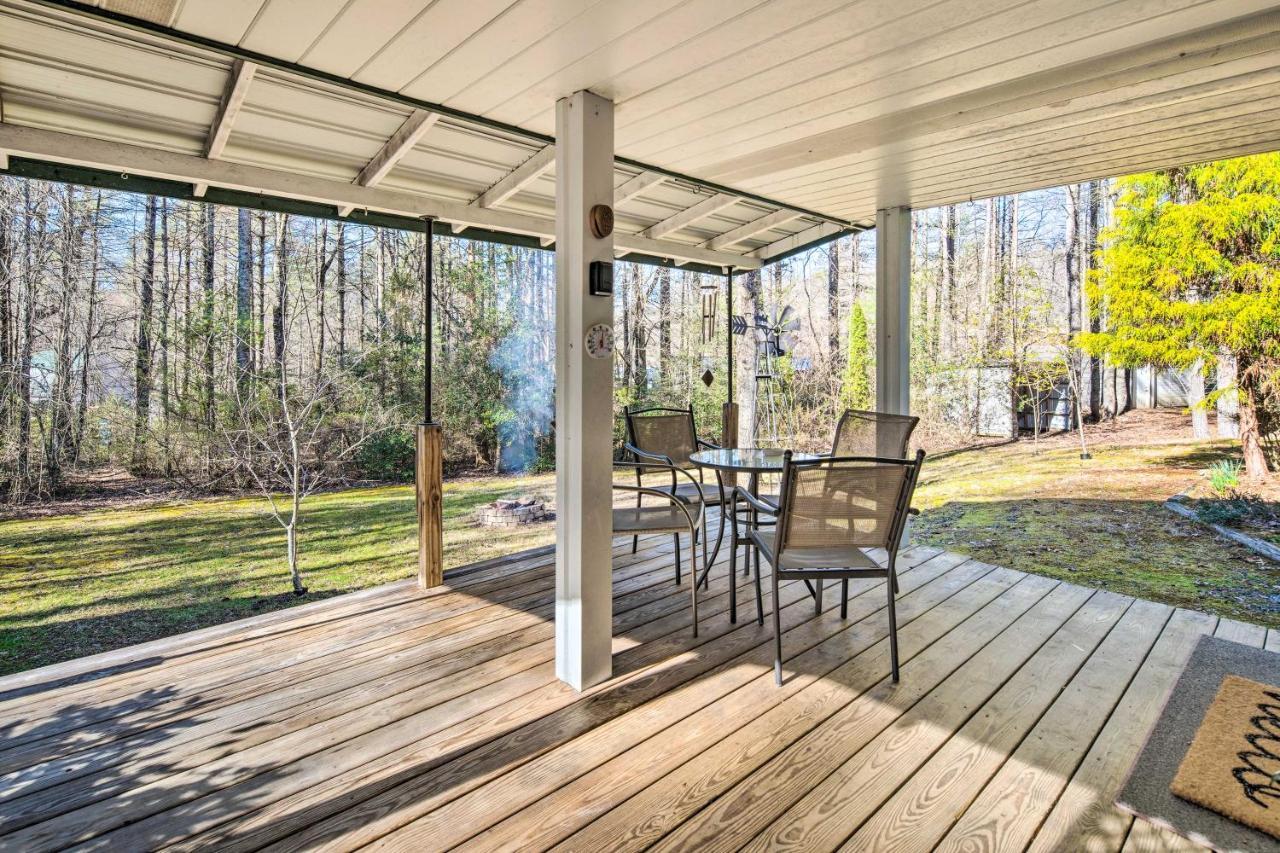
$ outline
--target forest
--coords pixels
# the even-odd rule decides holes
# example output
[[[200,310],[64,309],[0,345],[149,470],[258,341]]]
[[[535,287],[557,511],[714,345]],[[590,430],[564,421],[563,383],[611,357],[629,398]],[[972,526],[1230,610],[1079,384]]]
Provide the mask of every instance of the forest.
[[[160,478],[196,492],[255,489],[271,494],[302,482],[303,491],[343,482],[404,479],[412,474],[412,424],[422,419],[425,234],[69,185],[5,178],[0,183],[0,490],[12,504],[56,498],[78,473],[115,467],[139,478]],[[1153,359],[1206,372],[1216,353],[1171,344],[1167,352],[1124,350],[1110,333],[1108,307],[1122,303],[1099,289],[1117,203],[1135,191],[1123,181],[1095,182],[916,212],[913,221],[913,399],[934,447],[962,445],[977,428],[963,376],[977,366],[1002,365],[1015,394],[1040,396],[1065,381],[1079,400],[1080,420],[1111,417],[1128,404],[1119,376]],[[449,470],[526,471],[547,469],[553,461],[554,255],[548,251],[435,236],[435,419],[444,424]],[[874,393],[874,231],[852,235],[734,280],[734,312],[750,327],[735,340],[736,378],[745,441],[820,447],[839,408],[870,406]],[[693,404],[703,431],[715,434],[726,389],[725,276],[622,262],[615,273],[616,405]]]

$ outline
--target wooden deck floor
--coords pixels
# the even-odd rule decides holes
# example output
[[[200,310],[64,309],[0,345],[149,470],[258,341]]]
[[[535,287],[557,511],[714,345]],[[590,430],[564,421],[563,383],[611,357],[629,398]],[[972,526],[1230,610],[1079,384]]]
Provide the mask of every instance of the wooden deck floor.
[[[855,584],[847,622],[830,592],[820,618],[800,584],[782,587],[788,679],[781,689],[772,683],[770,629],[756,626],[750,587],[741,586],[742,621],[728,624],[726,569],[719,563],[702,606],[701,637],[691,638],[688,584],[673,585],[668,539],[615,550],[615,679],[579,696],[554,679],[552,656],[553,557],[528,555],[459,575],[430,595],[400,584],[0,680],[0,849],[323,848],[640,850],[833,849],[1147,850],[1182,847],[1183,842],[1108,805],[1166,692],[1198,637],[1210,633],[1258,646],[1280,647],[1275,631],[1057,582],[921,547],[908,553],[901,583],[902,682],[889,684],[883,587],[869,581]]]

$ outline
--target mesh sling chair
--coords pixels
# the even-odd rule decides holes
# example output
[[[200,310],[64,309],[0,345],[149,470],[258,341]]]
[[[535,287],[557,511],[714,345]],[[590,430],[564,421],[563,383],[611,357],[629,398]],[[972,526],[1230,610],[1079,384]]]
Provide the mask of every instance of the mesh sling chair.
[[[690,504],[723,507],[730,497],[719,485],[703,482],[701,469],[697,469],[698,477],[676,478],[675,470],[687,472],[698,467],[690,462],[689,456],[700,449],[718,449],[720,445],[698,438],[692,406],[686,409],[655,407],[635,410],[624,408],[627,440],[623,447],[638,461],[666,463],[671,482],[654,487]],[[712,564],[718,556],[725,528],[725,519],[722,511],[715,547],[711,559]],[[637,485],[643,485],[643,475],[658,469],[638,467],[635,472]],[[708,535],[707,513],[702,512],[702,536]],[[633,537],[632,550],[636,551],[639,537]]]
[[[773,514],[777,520],[773,530],[751,529],[746,538],[756,555],[771,564],[775,645],[775,679],[782,685],[782,637],[778,590],[781,579],[816,580],[815,613],[822,613],[822,580],[841,579],[841,618],[847,618],[848,582],[854,578],[886,578],[892,677],[895,683],[899,677],[895,600],[897,591],[896,558],[925,452],[919,450],[913,459],[886,457],[832,457],[794,462],[789,451],[785,454],[780,500],[776,505],[736,488],[735,495],[759,512]],[[868,548],[884,548],[888,555],[884,566],[880,566],[865,553]]]
[[[831,457],[877,457],[906,459],[910,438],[919,422],[919,417],[862,410],[846,409],[837,422],[832,442]],[[752,526],[773,524],[770,519],[760,520],[761,511],[757,510],[749,517]],[[761,495],[765,503],[777,505],[779,501],[778,494]],[[744,576],[748,572],[744,566]]]
[[[633,486],[615,483],[612,488],[617,492],[635,493],[638,501],[634,507],[615,507],[612,512],[613,534],[618,535],[631,535],[637,539],[640,534],[672,533],[675,540],[674,556],[676,583],[681,583],[681,553],[678,534],[686,532],[690,535],[689,564],[692,592],[693,636],[698,637],[698,579],[696,554],[697,534],[705,512],[705,504],[681,500],[666,491],[641,485]],[[614,468],[626,470],[638,466],[656,471],[674,471],[673,476],[681,476],[696,484],[696,480],[686,471],[675,469],[664,463],[614,462]],[[703,566],[702,580],[708,572],[706,537],[702,537]],[[645,496],[660,499],[659,505],[644,505]]]
[[[849,409],[844,411],[837,424],[832,444],[831,457],[861,457],[906,458],[910,438],[919,421],[919,417],[860,410]]]

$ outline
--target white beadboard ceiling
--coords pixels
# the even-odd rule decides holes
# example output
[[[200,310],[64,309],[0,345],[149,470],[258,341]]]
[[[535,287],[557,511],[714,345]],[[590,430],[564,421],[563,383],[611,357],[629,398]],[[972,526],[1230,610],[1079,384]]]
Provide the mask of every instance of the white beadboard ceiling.
[[[725,189],[751,195],[661,237],[661,242],[699,248],[703,262],[728,254],[765,259],[846,226],[872,222],[877,208],[901,204],[924,207],[1141,170],[1280,148],[1280,4],[1256,0],[805,0],[199,0],[98,0],[97,7],[300,67],[262,67],[252,82],[221,158],[230,162],[350,183],[413,110],[375,89],[530,131],[535,139],[444,115],[389,172],[379,188],[467,205],[538,151],[553,132],[555,99],[583,87],[614,99],[617,156],[692,177],[657,184],[618,206],[619,231],[636,235]],[[0,0],[0,86],[7,124],[199,155],[225,86],[231,60],[224,52],[35,0]],[[553,217],[555,175],[547,169],[500,204],[504,216]],[[770,227],[726,247],[711,242],[758,220]],[[366,86],[360,91],[310,77],[301,68]],[[619,166],[619,186],[644,171],[634,164]]]

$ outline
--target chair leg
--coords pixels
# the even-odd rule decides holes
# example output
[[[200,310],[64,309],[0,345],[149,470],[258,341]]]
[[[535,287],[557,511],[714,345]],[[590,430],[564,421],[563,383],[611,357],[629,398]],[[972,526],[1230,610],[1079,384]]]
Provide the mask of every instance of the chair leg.
[[[776,566],[771,566],[771,580],[773,615],[773,623],[775,639],[775,681],[778,686],[782,686],[783,681],[782,674],[782,644],[779,593],[777,571]]]
[[[755,587],[757,607],[757,619],[758,625],[763,626],[764,622],[762,595],[762,580],[758,562],[757,560],[755,575]]]
[[[698,580],[696,555],[697,551],[695,543],[697,538],[695,529],[691,534],[691,541],[689,551],[692,603],[693,637],[698,638],[698,590],[699,584]],[[705,560],[705,538],[703,544]]]
[[[633,536],[632,549],[632,554],[636,554],[638,549],[638,535]]]
[[[737,526],[735,525],[730,535],[728,554],[728,621],[735,625],[737,621]],[[744,560],[750,563],[750,557],[744,555]]]
[[[823,608],[822,600],[823,596],[823,580],[820,578],[815,579],[815,592],[814,596],[815,600],[815,615],[821,615]]]
[[[892,680],[895,684],[899,682],[899,660],[896,625],[895,597],[892,584],[887,582],[888,596],[888,605],[887,609],[889,626]]]
[[[841,620],[848,619],[848,600],[849,582],[847,578],[841,579]]]
[[[894,595],[900,594],[899,584],[896,572],[896,568],[891,568],[890,571],[891,584]]]
[[[707,503],[703,502],[703,589],[708,589],[712,588],[712,565],[707,560],[707,541],[710,537],[711,530],[707,520]]]
[[[679,534],[673,534],[674,550],[675,580],[678,586],[682,583],[681,566],[681,551]]]

